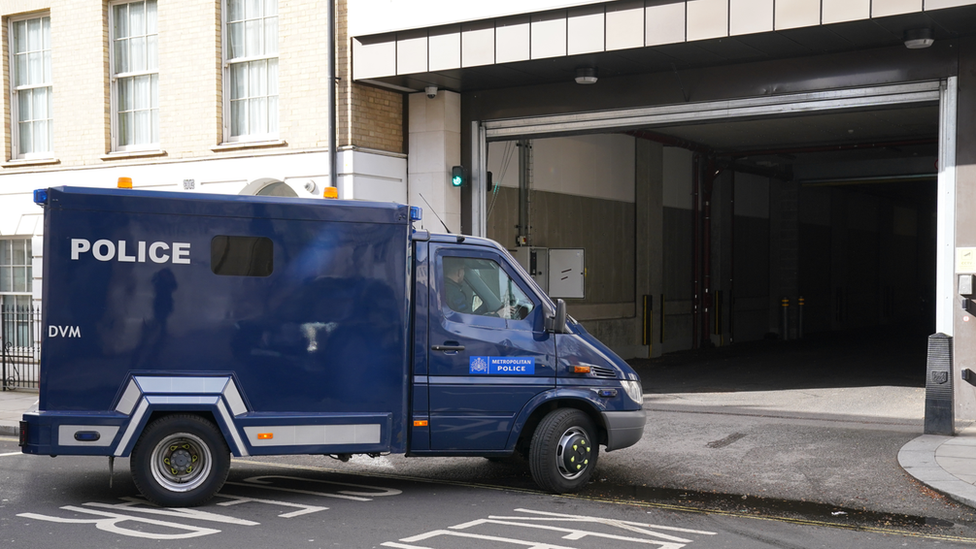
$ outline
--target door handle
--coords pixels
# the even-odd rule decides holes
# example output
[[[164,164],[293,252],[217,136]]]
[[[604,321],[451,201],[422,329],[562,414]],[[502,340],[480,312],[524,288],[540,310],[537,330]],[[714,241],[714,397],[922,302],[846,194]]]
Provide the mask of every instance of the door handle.
[[[452,351],[456,352],[458,351],[462,351],[466,348],[462,345],[434,345],[430,348],[435,351],[446,351],[444,352]]]

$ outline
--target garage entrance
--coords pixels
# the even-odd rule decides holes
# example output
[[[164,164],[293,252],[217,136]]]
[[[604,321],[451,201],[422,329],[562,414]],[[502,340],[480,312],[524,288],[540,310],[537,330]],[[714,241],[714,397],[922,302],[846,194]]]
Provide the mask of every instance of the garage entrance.
[[[936,280],[952,281],[955,79],[948,83],[930,82],[737,100],[483,122],[474,128],[473,227],[513,249],[526,232],[532,247],[586,249],[587,296],[568,300],[570,312],[625,357],[648,357],[676,351],[767,339],[798,339],[821,333],[868,330],[923,338],[936,331],[951,333],[951,288],[936,288]],[[561,191],[534,185],[561,169],[563,181],[590,169],[590,185]],[[632,194],[620,196],[616,179],[630,176],[635,183]],[[627,163],[626,147],[632,147],[634,171],[629,174],[610,164]],[[489,165],[494,187],[487,188]]]

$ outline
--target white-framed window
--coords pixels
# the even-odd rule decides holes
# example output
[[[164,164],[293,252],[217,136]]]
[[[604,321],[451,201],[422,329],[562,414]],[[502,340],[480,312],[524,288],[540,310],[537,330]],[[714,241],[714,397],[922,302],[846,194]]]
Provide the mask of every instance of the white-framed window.
[[[9,22],[11,97],[11,133],[12,155],[13,159],[26,159],[49,158],[53,156],[53,120],[52,111],[53,93],[51,63],[50,15],[44,15],[21,19],[13,19]]]
[[[32,277],[32,245],[30,239],[2,239],[0,243],[0,312],[4,329],[0,336],[4,343],[17,347],[25,347],[33,344],[32,324],[34,317],[31,307]]]
[[[278,138],[278,0],[225,0],[224,33],[226,37],[224,52],[224,142],[273,140]]]
[[[151,150],[159,148],[158,50],[157,33],[157,0],[137,0],[128,2],[114,3],[110,6],[110,53],[112,121],[113,151]]]

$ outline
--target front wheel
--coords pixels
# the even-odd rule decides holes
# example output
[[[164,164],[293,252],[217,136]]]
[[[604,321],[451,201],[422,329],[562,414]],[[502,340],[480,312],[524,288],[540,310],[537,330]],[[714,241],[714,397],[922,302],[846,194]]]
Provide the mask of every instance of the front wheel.
[[[540,423],[533,435],[529,453],[529,467],[534,480],[543,489],[557,493],[573,492],[582,488],[589,480],[596,466],[600,448],[596,440],[596,429],[590,417],[580,410],[572,409],[560,409],[549,413]]]
[[[164,507],[180,507],[200,505],[209,500],[223,486],[230,469],[230,453],[226,442],[218,429],[212,422],[195,415],[179,414],[166,416],[150,423],[143,432],[132,451],[130,467],[134,482],[139,491],[150,501]]]

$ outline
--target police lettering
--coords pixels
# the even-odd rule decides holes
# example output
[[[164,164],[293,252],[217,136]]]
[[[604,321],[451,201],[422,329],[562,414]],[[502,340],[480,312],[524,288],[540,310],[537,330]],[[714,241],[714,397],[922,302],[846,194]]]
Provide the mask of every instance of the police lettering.
[[[527,371],[525,365],[510,366],[504,365],[498,365],[498,372],[508,372],[519,373]]]
[[[148,260],[154,263],[190,264],[190,243],[180,242],[171,243],[138,241],[133,247],[127,240],[112,241],[105,239],[97,240],[93,243],[86,239],[72,238],[70,248],[71,260],[75,261],[80,259],[83,254],[89,254],[97,260],[105,262],[115,260],[121,262],[135,262],[144,263]]]

